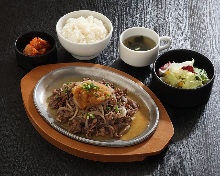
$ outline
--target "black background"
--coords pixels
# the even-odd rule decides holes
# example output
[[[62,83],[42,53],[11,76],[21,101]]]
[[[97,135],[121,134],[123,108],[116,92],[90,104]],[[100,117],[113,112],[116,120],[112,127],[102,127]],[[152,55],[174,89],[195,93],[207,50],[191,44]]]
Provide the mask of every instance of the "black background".
[[[174,1],[170,0],[155,1],[129,0],[58,0],[38,0],[34,1],[24,0],[11,1],[5,0],[0,0],[0,11],[0,175],[97,175],[104,176],[123,175],[123,176],[134,175],[220,175],[220,127],[220,102],[219,88],[220,84],[220,50],[219,46],[220,38],[220,1],[216,0],[178,0]],[[141,162],[125,163],[103,163],[86,160],[68,154],[56,148],[41,137],[33,127],[28,119],[23,106],[20,89],[20,80],[28,72],[17,66],[14,51],[14,42],[19,35],[34,30],[47,32],[55,37],[57,41],[58,55],[58,62],[74,62],[78,60],[72,58],[59,43],[56,36],[55,25],[59,18],[70,11],[85,9],[94,10],[104,14],[111,20],[114,27],[113,35],[110,43],[106,49],[96,58],[89,62],[106,65],[119,69],[135,77],[151,88],[152,66],[140,68],[134,68],[123,63],[119,57],[118,48],[118,42],[120,33],[127,28],[135,26],[144,26],[155,30],[160,36],[167,35],[172,38],[172,44],[171,49],[183,48],[195,50],[205,55],[214,63],[216,76],[211,96],[207,104],[193,108],[179,109],[164,104],[169,114],[175,129],[175,133],[168,147],[159,155],[150,157]]]

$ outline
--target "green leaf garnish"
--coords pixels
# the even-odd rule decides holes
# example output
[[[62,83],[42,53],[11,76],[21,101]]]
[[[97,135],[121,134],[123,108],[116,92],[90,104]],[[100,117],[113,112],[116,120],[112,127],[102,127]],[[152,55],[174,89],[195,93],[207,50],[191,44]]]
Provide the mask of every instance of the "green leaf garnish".
[[[66,85],[72,84],[72,82],[66,82]]]
[[[95,117],[93,114],[89,113],[88,112],[86,116],[88,120],[91,116],[92,119],[96,118]]]
[[[96,117],[92,114],[90,114],[90,117],[93,119]]]
[[[196,79],[202,81],[203,84],[206,84],[209,80],[209,79],[205,70],[203,69],[201,69],[194,67],[194,71],[196,74]]]
[[[106,98],[109,98],[111,96],[108,94],[107,93]]]
[[[67,93],[68,93],[68,88],[65,88],[64,92]]]
[[[109,110],[112,108],[110,107],[105,108],[108,110]]]
[[[115,108],[115,112],[118,113],[119,112],[119,108],[116,104]]]

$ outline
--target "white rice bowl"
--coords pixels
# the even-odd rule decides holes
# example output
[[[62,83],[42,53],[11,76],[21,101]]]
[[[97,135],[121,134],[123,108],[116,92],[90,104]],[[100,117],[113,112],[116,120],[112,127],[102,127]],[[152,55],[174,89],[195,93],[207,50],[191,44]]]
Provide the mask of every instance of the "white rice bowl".
[[[75,43],[95,43],[104,39],[105,39],[108,34],[108,32],[103,23],[101,20],[97,19],[92,16],[84,17],[82,16],[78,18],[69,18],[65,23],[61,31],[61,34],[68,40]]]

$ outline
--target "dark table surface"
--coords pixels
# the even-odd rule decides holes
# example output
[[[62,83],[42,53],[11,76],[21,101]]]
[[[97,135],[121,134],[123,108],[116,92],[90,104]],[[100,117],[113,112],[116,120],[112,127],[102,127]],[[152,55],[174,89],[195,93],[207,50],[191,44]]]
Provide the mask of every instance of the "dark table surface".
[[[160,1],[146,0],[67,0],[63,1],[47,0],[28,1],[23,0],[15,1],[1,0],[0,5],[1,9],[0,14],[0,114],[0,175],[96,175],[105,176],[122,175],[126,176],[133,175],[220,175],[220,97],[219,93],[220,79],[220,10],[220,1],[216,0],[164,0]],[[211,96],[207,104],[192,108],[182,109],[178,109],[164,104],[169,114],[175,129],[175,133],[171,141],[165,150],[160,155],[149,157],[142,162],[124,163],[103,163],[86,160],[68,154],[55,147],[42,138],[34,128],[28,119],[23,106],[20,88],[20,80],[28,71],[17,66],[14,51],[14,42],[19,35],[32,30],[44,31],[53,35],[57,40],[58,54],[58,62],[77,62],[59,43],[56,36],[55,26],[58,19],[65,14],[72,11],[81,9],[87,9],[97,11],[104,14],[112,21],[114,28],[113,35],[110,43],[106,49],[96,58],[90,62],[106,65],[119,69],[135,77],[150,87],[152,74],[152,67],[134,68],[123,63],[119,57],[118,48],[118,41],[120,33],[127,28],[135,26],[144,26],[155,30],[160,35],[169,35],[172,39],[172,45],[170,49],[174,49],[183,48],[195,50],[205,55],[214,63],[216,76]]]

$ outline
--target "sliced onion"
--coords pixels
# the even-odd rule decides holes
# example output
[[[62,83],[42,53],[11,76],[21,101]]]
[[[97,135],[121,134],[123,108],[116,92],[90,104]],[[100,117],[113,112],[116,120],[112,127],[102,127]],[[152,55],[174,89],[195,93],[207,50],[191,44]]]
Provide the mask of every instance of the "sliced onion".
[[[127,103],[127,98],[124,96],[122,96],[122,100]]]
[[[74,114],[69,120],[71,120],[76,117],[76,116],[78,112],[79,109],[76,105],[76,110]]]
[[[88,118],[86,118],[85,124],[85,128],[89,129],[88,128]]]
[[[121,136],[125,134],[130,128],[132,126],[128,125],[123,129],[122,129],[120,133],[118,134]]]
[[[122,112],[119,114],[119,117],[125,117],[127,113],[127,111],[125,107],[123,106],[119,108],[120,109],[118,110]]]
[[[98,107],[104,117],[104,110],[102,105],[99,105]]]
[[[67,100],[66,103],[66,104],[71,111],[73,111],[73,109],[68,102]]]
[[[121,113],[122,117],[126,116],[127,112],[126,108],[123,106],[121,108]]]
[[[65,111],[69,111],[72,112],[69,108],[65,107],[60,107],[57,111],[57,113],[63,110]]]
[[[134,116],[130,118],[133,120],[136,118]]]
[[[101,112],[97,111],[93,111],[89,112],[90,114],[97,115],[101,116],[103,119],[105,124],[106,124],[106,120],[104,116]]]

